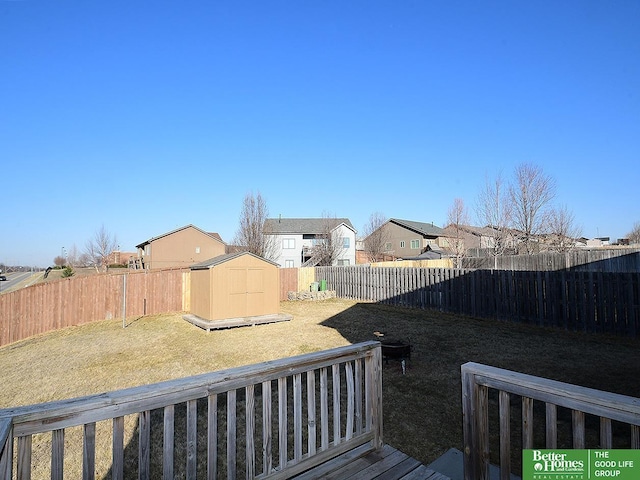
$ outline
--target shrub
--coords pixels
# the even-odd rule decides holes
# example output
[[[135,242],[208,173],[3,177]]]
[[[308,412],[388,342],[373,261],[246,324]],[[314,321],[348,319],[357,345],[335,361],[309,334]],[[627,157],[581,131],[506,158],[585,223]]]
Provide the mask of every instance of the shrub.
[[[68,266],[65,266],[62,272],[62,276],[63,278],[67,278],[73,276],[75,273],[72,267]]]

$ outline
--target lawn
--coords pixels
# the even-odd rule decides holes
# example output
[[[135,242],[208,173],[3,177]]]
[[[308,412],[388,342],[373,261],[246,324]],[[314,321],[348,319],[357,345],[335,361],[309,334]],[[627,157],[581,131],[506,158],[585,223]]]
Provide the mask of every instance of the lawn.
[[[293,315],[293,321],[260,326],[205,332],[184,321],[180,315],[161,315],[129,320],[125,329],[120,320],[103,321],[50,333],[0,348],[0,364],[4,381],[0,396],[0,408],[15,406],[96,393],[315,351],[377,338],[373,332],[383,332],[385,339],[400,339],[411,342],[413,351],[404,376],[398,362],[390,361],[383,369],[384,441],[428,464],[451,447],[462,448],[460,366],[468,360],[599,389],[640,397],[640,340],[565,331],[366,303],[333,299],[322,302],[282,302],[282,311]]]

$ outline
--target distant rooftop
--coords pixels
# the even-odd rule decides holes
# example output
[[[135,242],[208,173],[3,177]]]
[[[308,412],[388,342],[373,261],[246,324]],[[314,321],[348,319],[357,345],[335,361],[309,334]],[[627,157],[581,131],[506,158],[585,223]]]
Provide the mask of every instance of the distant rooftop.
[[[342,224],[355,231],[355,229],[348,218],[270,218],[265,220],[264,227],[264,232],[272,234],[320,234],[325,233],[327,226],[327,222],[331,223],[330,228],[332,229]]]

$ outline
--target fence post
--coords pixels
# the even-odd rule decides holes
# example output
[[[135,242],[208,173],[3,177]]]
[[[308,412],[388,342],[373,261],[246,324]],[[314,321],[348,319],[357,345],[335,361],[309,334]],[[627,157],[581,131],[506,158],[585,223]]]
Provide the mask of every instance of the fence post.
[[[126,293],[127,273],[123,274],[123,291],[122,312],[122,325],[124,329],[126,326]]]

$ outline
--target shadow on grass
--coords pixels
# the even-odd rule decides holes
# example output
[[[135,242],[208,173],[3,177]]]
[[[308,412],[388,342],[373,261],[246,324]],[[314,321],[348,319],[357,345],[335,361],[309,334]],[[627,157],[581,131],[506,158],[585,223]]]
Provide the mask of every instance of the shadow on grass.
[[[396,362],[391,361],[383,367],[384,437],[386,442],[427,464],[452,447],[462,449],[461,364],[471,361],[565,382],[640,398],[640,340],[601,334],[589,334],[494,320],[478,319],[457,315],[362,302],[340,315],[328,319],[323,325],[336,329],[351,342],[376,339],[374,332],[384,333],[384,338],[409,341],[413,347],[405,376]],[[512,410],[512,441],[515,457],[512,462],[517,471],[520,463],[521,433],[519,400],[514,399]],[[498,452],[497,392],[491,397],[492,427],[492,463],[499,463]],[[570,445],[571,411],[559,409],[560,436],[558,444]],[[598,420],[587,418],[589,448],[597,448]],[[537,439],[544,447],[544,411],[536,410]],[[619,442],[629,444],[628,428],[617,429]]]
[[[451,447],[462,449],[462,425],[460,365],[471,361],[602,390],[640,397],[640,340],[600,334],[587,334],[521,324],[471,318],[458,315],[369,303],[359,303],[323,321],[322,325],[336,330],[351,343],[380,339],[405,340],[412,344],[412,352],[404,375],[399,362],[391,361],[383,365],[383,393],[384,441],[426,464],[436,459]],[[183,475],[186,462],[186,413],[184,405],[176,407],[175,448],[176,475]],[[153,411],[152,418],[151,478],[160,478],[162,474],[162,411]],[[198,478],[206,475],[206,406],[199,400],[198,443]],[[137,430],[125,450],[125,478],[137,477],[138,439]],[[514,474],[519,468],[519,402],[514,401],[512,436],[514,455]],[[559,411],[559,444],[570,438],[570,412]],[[492,463],[497,463],[497,416],[491,414]],[[587,419],[588,441],[593,443],[597,424],[593,419]],[[497,395],[490,395],[490,411],[497,412]],[[536,427],[537,443],[544,435],[544,428]],[[536,422],[545,422],[536,405]],[[224,457],[224,448],[221,444],[217,455]],[[373,332],[385,334],[381,338]],[[225,431],[221,423],[218,431]],[[598,447],[587,444],[586,448]]]

